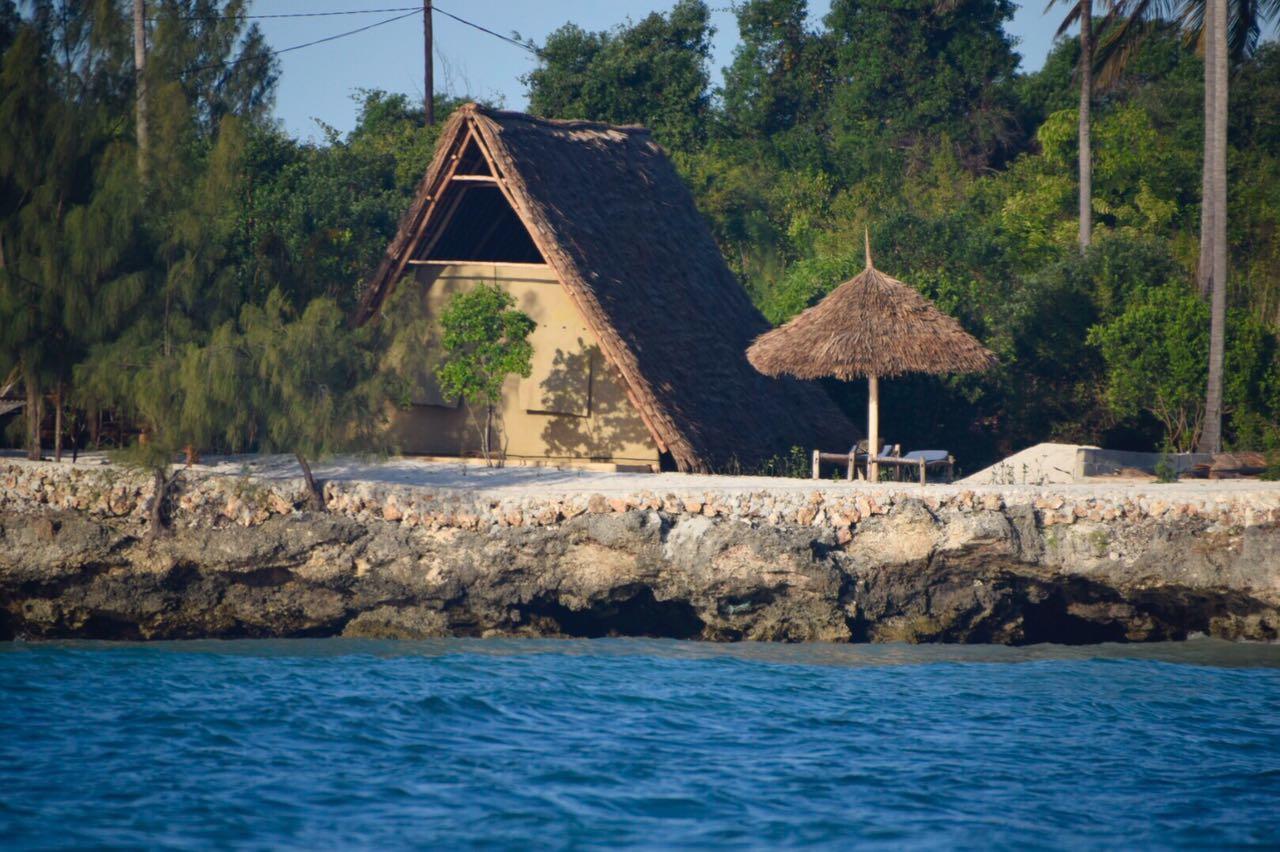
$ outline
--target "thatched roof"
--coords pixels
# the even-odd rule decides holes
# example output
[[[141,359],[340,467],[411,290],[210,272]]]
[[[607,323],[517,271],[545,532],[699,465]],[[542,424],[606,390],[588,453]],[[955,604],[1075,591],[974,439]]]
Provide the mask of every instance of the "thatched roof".
[[[744,465],[795,446],[847,446],[855,434],[851,425],[817,384],[763,377],[745,360],[746,345],[769,327],[725,263],[688,190],[665,155],[645,129],[575,121],[552,121],[468,104],[449,118],[435,157],[377,273],[370,282],[359,320],[373,316],[432,230],[431,200],[442,193],[451,165],[469,138],[476,138],[496,168],[498,184],[527,229],[539,253],[555,271],[620,376],[660,450],[670,453],[679,470],[719,470],[735,458]]]
[[[749,361],[766,375],[789,375],[807,379],[834,377],[844,380],[870,376],[891,377],[906,373],[956,373],[985,371],[996,364],[995,355],[913,288],[875,269],[869,262],[866,270],[841,285],[823,299],[785,324],[759,337],[748,350]]]

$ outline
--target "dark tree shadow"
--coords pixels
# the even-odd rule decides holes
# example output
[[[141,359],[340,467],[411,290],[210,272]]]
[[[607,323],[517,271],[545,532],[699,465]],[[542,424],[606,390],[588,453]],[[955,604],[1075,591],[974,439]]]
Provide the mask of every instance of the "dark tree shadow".
[[[586,344],[580,337],[576,353],[556,349],[549,376],[541,382],[542,404],[548,412],[553,413],[542,433],[548,456],[567,456],[598,459],[615,458],[629,446],[649,444],[652,440],[642,420],[626,396],[620,377],[615,376],[596,346]]]

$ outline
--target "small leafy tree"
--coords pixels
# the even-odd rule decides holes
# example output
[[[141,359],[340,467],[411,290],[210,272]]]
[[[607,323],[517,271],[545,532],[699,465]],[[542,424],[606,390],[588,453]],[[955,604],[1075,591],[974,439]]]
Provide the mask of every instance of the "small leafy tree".
[[[500,402],[503,385],[508,375],[531,376],[532,345],[526,340],[535,327],[534,321],[526,314],[513,308],[515,299],[496,285],[486,284],[452,298],[440,317],[445,358],[436,371],[441,390],[446,397],[461,397],[471,404],[484,406],[485,415],[481,441],[486,464],[492,464],[491,441],[494,408]]]

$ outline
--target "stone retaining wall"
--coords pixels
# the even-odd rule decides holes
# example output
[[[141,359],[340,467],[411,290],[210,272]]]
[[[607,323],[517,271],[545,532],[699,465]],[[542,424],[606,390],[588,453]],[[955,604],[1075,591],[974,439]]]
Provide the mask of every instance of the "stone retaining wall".
[[[0,461],[0,636],[93,636],[103,638],[328,635],[667,635],[687,638],[852,641],[1087,641],[1183,638],[1196,633],[1269,641],[1280,635],[1280,489],[1268,483],[1094,488],[864,486],[825,483],[708,489],[701,487],[635,491],[507,493],[341,481],[324,484],[329,513],[305,511],[303,481],[181,471],[169,494],[172,534],[151,542],[144,534],[153,494],[149,475],[110,465],[69,465]]]
[[[580,515],[656,511],[675,517],[697,515],[760,525],[792,525],[829,529],[842,544],[852,540],[854,528],[865,519],[885,515],[902,503],[920,504],[933,513],[993,512],[1014,508],[1033,511],[1037,525],[1049,527],[1086,521],[1136,524],[1169,518],[1205,522],[1207,531],[1280,524],[1280,487],[1258,482],[1257,489],[1221,491],[1172,485],[1085,488],[998,486],[967,488],[883,484],[875,486],[815,482],[812,488],[777,490],[720,490],[690,489],[662,492],[639,490],[632,493],[550,492],[542,495],[490,496],[483,492],[337,480],[323,484],[328,511],[362,521],[383,520],[407,527],[485,529],[492,527],[555,526]],[[9,461],[0,464],[0,509],[41,506],[85,512],[93,516],[146,521],[154,491],[150,474],[110,465],[81,466]],[[178,471],[168,499],[175,527],[225,523],[249,527],[303,511],[306,495],[304,480],[212,475],[195,468]]]

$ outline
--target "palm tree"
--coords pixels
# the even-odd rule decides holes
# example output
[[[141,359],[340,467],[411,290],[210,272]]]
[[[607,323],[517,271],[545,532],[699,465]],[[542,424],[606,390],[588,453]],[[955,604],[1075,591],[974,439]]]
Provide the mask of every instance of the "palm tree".
[[[1068,11],[1056,34],[1061,35],[1075,22],[1079,21],[1081,53],[1077,67],[1080,83],[1080,101],[1078,113],[1079,233],[1078,240],[1082,253],[1090,246],[1092,225],[1092,163],[1091,140],[1091,108],[1093,85],[1094,44],[1093,35],[1092,0],[1077,0]],[[1046,12],[1056,4],[1066,0],[1050,0]]]
[[[1227,195],[1226,162],[1230,59],[1241,59],[1256,51],[1263,22],[1280,15],[1280,0],[1181,0],[1122,0],[1113,4],[1102,24],[1106,35],[1100,48],[1105,77],[1117,74],[1136,45],[1140,42],[1144,24],[1158,18],[1177,17],[1188,41],[1197,44],[1204,59],[1204,153],[1202,175],[1201,243],[1197,277],[1200,292],[1210,298],[1210,344],[1205,419],[1197,448],[1202,452],[1221,452],[1222,445],[1223,380],[1227,294]]]
[[[1201,259],[1199,263],[1201,292],[1209,291],[1211,312],[1210,343],[1205,420],[1198,447],[1201,452],[1216,453],[1222,450],[1223,365],[1225,350],[1227,255],[1226,235],[1227,203],[1226,167],[1228,87],[1228,0],[1207,0],[1207,13],[1202,14],[1205,48],[1205,117],[1206,121],[1203,186],[1207,192],[1202,199]],[[1207,231],[1204,209],[1210,207]]]

